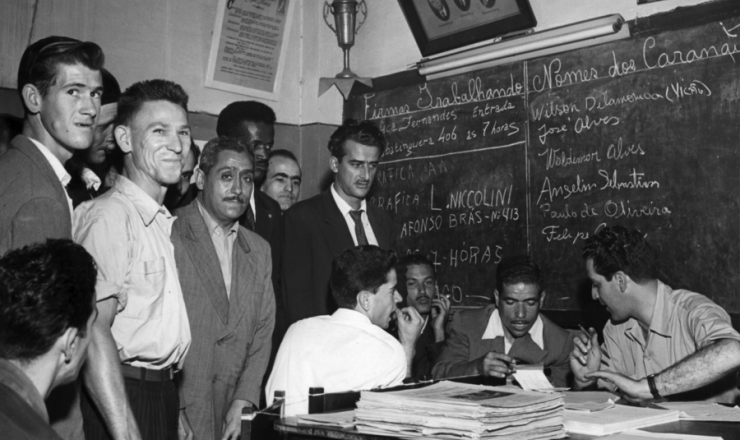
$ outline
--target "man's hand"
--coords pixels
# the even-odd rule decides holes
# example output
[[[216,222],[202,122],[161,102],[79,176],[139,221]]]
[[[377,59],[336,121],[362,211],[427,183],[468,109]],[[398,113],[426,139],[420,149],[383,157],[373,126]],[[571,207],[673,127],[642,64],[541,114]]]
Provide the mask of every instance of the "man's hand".
[[[630,402],[637,403],[653,399],[646,378],[636,381],[620,374],[608,371],[595,371],[586,374],[586,377],[591,380],[597,379],[605,381],[617,388],[621,396]]]
[[[417,310],[411,306],[396,310],[395,317],[397,323],[399,338],[402,345],[413,347],[417,340],[421,331],[424,322]]]
[[[253,412],[255,410],[248,401],[244,400],[234,399],[224,417],[222,425],[222,435],[221,440],[239,440],[241,432],[241,421],[242,409],[247,408],[249,413]]]
[[[179,440],[193,440],[194,434],[192,429],[188,418],[185,409],[180,409],[179,413],[178,426],[178,436]]]
[[[433,330],[435,335],[435,342],[441,342],[445,340],[444,328],[450,307],[450,302],[447,296],[437,294],[435,298],[432,301],[431,314]]]
[[[601,353],[598,341],[598,336],[596,332],[593,328],[589,328],[589,335],[584,332],[579,332],[574,338],[574,348],[570,355],[570,363],[572,371],[576,380],[575,389],[581,389],[587,387],[593,384],[596,378],[592,378],[587,377],[588,373],[594,372],[599,370],[601,362]]]
[[[479,358],[476,367],[479,373],[484,376],[490,376],[500,378],[504,378],[515,371],[516,361],[508,355],[492,351]]]

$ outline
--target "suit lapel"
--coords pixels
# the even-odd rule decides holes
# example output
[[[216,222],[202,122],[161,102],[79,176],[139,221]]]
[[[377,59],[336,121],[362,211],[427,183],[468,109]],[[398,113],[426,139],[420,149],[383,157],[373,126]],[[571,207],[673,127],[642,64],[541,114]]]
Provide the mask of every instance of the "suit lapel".
[[[370,205],[369,200],[367,204],[368,218],[371,226],[380,247],[385,249],[389,249],[391,241],[389,236],[387,228],[382,225],[379,218],[377,208]]]
[[[225,335],[233,331],[241,319],[250,302],[255,271],[250,262],[250,248],[245,236],[246,232],[240,228],[240,230],[235,241],[232,253],[232,270],[231,293],[229,299],[229,312],[228,323]]]
[[[272,215],[269,211],[268,207],[262,196],[269,197],[257,189],[253,189],[255,193],[256,218],[255,219],[256,223],[255,230],[260,236],[266,239],[271,235],[272,222],[271,215]]]
[[[229,304],[221,269],[217,255],[205,222],[200,214],[196,200],[181,210],[182,219],[186,222],[185,236],[182,241],[195,266],[195,270],[202,284],[216,311],[224,324],[228,324],[229,312]]]
[[[520,360],[532,365],[540,364],[548,353],[546,350],[542,350],[532,339],[528,334],[526,336],[515,340],[508,354],[512,357]]]
[[[67,198],[66,190],[55,173],[50,163],[33,142],[24,135],[18,135],[11,141],[11,145],[29,158],[34,163],[44,176],[48,180],[53,183],[54,190],[56,195],[59,200],[63,200],[68,214],[66,218],[71,222],[71,213],[66,202]]]
[[[348,248],[354,247],[354,243],[346,222],[342,216],[340,211],[335,202],[330,190],[326,190],[323,195],[323,207],[322,212],[324,217],[320,227],[323,235],[331,251],[332,255],[336,256]]]

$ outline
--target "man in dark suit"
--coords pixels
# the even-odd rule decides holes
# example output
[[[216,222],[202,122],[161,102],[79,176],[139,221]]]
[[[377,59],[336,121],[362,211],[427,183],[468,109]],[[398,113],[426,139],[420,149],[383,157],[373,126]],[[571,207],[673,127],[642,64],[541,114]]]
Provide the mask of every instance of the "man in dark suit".
[[[204,148],[196,178],[199,193],[195,201],[175,212],[177,219],[173,225],[172,238],[180,281],[191,327],[192,341],[184,366],[181,384],[182,406],[186,409],[196,438],[205,440],[238,439],[240,434],[242,409],[256,409],[259,404],[259,392],[270,354],[275,311],[274,295],[272,290],[270,249],[268,243],[255,233],[239,226],[238,220],[245,210],[254,187],[252,158],[245,145],[233,138],[223,137],[211,140]]]
[[[416,343],[411,376],[418,380],[431,376],[432,370],[443,347],[446,336],[445,328],[449,314],[450,302],[447,296],[439,295],[433,263],[425,256],[418,254],[409,254],[400,259],[396,269],[398,281],[397,289],[407,305],[417,310],[423,320],[422,330]]]
[[[76,150],[89,148],[92,142],[103,89],[100,71],[105,58],[98,44],[62,37],[47,37],[29,46],[22,56],[18,76],[18,88],[25,110],[23,132],[11,141],[11,145],[0,163],[0,253],[49,238],[71,238],[71,203],[64,188],[71,178],[64,168],[64,164]]]
[[[104,60],[102,49],[94,43],[80,41],[64,37],[48,37],[35,42],[27,48],[22,56],[18,72],[18,90],[25,110],[22,134],[15,137],[0,161],[0,256],[8,251],[51,238],[72,238],[72,203],[64,188],[71,178],[63,166],[75,151],[86,149],[92,144],[103,91],[101,72]],[[79,394],[75,383],[56,388],[47,401],[53,428],[65,439],[83,439],[82,418],[79,407]]]
[[[381,209],[367,203],[366,198],[375,178],[378,164],[386,145],[382,132],[370,121],[357,121],[349,119],[332,134],[328,147],[331,153],[330,166],[335,178],[331,188],[323,193],[296,204],[285,212],[285,233],[283,253],[283,284],[287,311],[291,323],[309,317],[333,313],[337,307],[329,293],[328,283],[331,271],[331,261],[343,251],[356,245],[373,244],[386,249],[392,248],[392,230],[390,217]]]
[[[460,312],[454,316],[446,344],[433,370],[434,378],[442,378],[477,374],[501,378],[505,378],[515,371],[517,364],[542,365],[550,370],[550,381],[557,387],[568,387],[571,381],[570,353],[573,349],[572,335],[552,322],[539,312],[545,297],[542,274],[536,263],[529,256],[517,256],[503,259],[498,266],[496,288],[494,292],[495,304],[476,310]]]
[[[223,109],[219,115],[216,128],[218,136],[235,137],[247,145],[254,158],[254,179],[255,187],[245,213],[238,219],[241,225],[257,233],[269,243],[272,254],[272,278],[277,310],[276,317],[275,339],[272,343],[277,347],[288,326],[285,316],[284,302],[281,293],[281,255],[283,235],[283,220],[280,205],[267,195],[257,190],[263,181],[268,164],[267,157],[274,145],[274,125],[277,117],[270,107],[257,101],[238,101],[230,104]]]

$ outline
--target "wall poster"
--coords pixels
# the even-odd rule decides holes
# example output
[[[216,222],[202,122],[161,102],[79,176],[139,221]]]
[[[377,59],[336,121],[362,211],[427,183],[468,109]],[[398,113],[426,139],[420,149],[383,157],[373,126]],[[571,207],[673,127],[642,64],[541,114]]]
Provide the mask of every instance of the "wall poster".
[[[219,0],[211,46],[205,85],[208,87],[274,101],[278,100],[279,91],[292,16],[292,0]]]

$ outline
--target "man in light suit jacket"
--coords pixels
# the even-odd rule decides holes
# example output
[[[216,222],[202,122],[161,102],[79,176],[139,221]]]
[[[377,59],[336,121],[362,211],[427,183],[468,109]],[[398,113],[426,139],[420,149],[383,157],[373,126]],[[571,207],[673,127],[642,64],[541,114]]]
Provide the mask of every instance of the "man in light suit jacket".
[[[497,287],[494,293],[496,303],[481,309],[457,313],[453,319],[447,343],[433,369],[434,378],[440,378],[479,374],[492,377],[505,378],[515,371],[518,364],[541,365],[550,371],[549,380],[557,387],[568,387],[572,379],[569,356],[573,348],[573,336],[538,312],[545,299],[542,274],[538,266],[527,256],[516,256],[502,260],[497,269]]]
[[[173,226],[172,238],[180,281],[191,325],[192,343],[184,365],[181,381],[181,400],[190,420],[196,440],[239,439],[242,409],[258,407],[260,388],[271,351],[271,339],[275,317],[275,303],[271,280],[271,258],[269,244],[256,234],[239,225],[238,220],[246,208],[253,188],[253,159],[245,145],[233,138],[221,137],[209,141],[204,148],[196,178],[199,195],[191,204],[175,212],[178,217]]]
[[[392,249],[392,221],[385,211],[366,202],[366,197],[372,186],[386,143],[382,132],[370,121],[357,121],[349,119],[332,134],[328,147],[331,153],[330,167],[335,176],[334,182],[328,190],[305,201],[299,202],[285,212],[285,232],[283,252],[283,286],[288,316],[291,323],[305,318],[333,313],[338,308],[329,292],[329,283],[332,260],[346,249],[359,245],[371,244],[386,249]]]
[[[13,139],[9,148],[0,159],[0,256],[11,250],[48,239],[72,239],[72,202],[64,189],[71,178],[63,166],[75,151],[89,148],[93,141],[103,88],[101,74],[104,58],[102,50],[97,44],[64,37],[53,36],[39,40],[28,47],[22,56],[18,72],[18,89],[25,112],[22,133]],[[47,400],[52,427],[65,439],[84,439],[77,382],[56,388]]]

